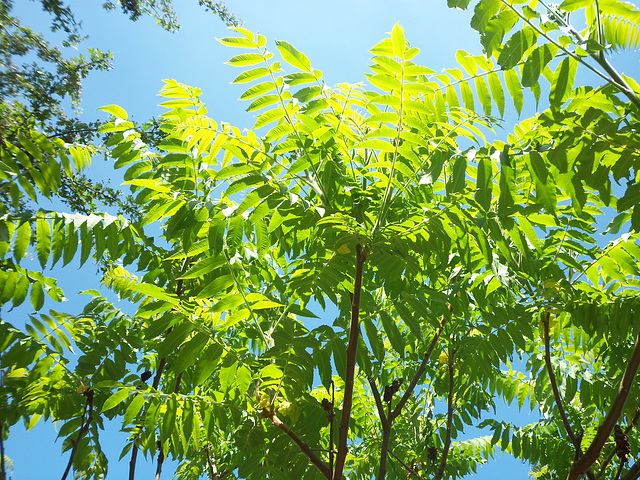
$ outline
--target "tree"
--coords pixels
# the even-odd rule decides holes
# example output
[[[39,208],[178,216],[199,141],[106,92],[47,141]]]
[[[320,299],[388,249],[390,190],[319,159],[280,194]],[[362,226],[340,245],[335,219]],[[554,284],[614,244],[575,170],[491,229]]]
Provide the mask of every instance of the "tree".
[[[69,101],[77,116],[82,92],[82,82],[93,70],[107,70],[111,68],[112,53],[89,47],[87,53],[68,58],[63,53],[64,49],[77,46],[88,37],[82,34],[81,25],[70,8],[60,0],[40,0],[43,10],[51,15],[51,31],[62,31],[67,36],[61,45],[53,45],[40,33],[36,32],[12,15],[13,0],[0,0],[0,143],[11,144],[30,156],[29,148],[22,141],[33,142],[38,133],[70,143],[91,145],[95,140],[100,121],[84,122],[73,116],[64,108],[64,102]],[[66,170],[61,178],[60,189],[53,189],[52,193],[68,205],[72,210],[88,214],[102,204],[132,215],[134,207],[116,191],[102,182],[97,182],[81,173]],[[134,21],[145,15],[151,15],[163,29],[174,33],[180,28],[171,0],[158,2],[146,0],[119,1],[123,11]],[[211,12],[228,25],[239,25],[239,19],[229,11],[223,3],[206,0],[198,0],[199,5]],[[12,204],[7,197],[6,188],[1,188],[5,204]],[[113,2],[104,2],[104,9],[116,8]],[[23,60],[33,55],[36,60],[28,64]],[[153,139],[152,130],[147,138]],[[27,205],[20,205],[22,212]],[[147,128],[155,126],[152,121]],[[55,161],[55,157],[47,159]]]
[[[81,315],[52,312],[32,317],[27,333],[1,322],[4,416],[10,425],[22,418],[32,425],[41,417],[59,419],[70,468],[85,479],[103,474],[107,462],[99,447],[99,427],[105,419],[119,418],[130,436],[122,455],[130,455],[131,479],[140,449],[156,457],[159,477],[165,457],[180,459],[177,478],[461,478],[502,450],[530,463],[535,478],[638,478],[640,463],[625,466],[637,444],[638,390],[635,378],[639,364],[637,203],[634,156],[637,149],[637,83],[615,72],[604,54],[635,42],[637,10],[622,2],[568,0],[539,14],[536,1],[521,7],[497,0],[480,0],[471,25],[479,31],[487,56],[458,53],[460,67],[438,74],[415,62],[419,50],[408,43],[399,24],[374,49],[369,81],[375,90],[345,83],[329,89],[307,57],[287,42],[275,42],[280,61],[266,49],[267,39],[240,27],[221,43],[244,50],[227,62],[242,69],[234,83],[252,83],[241,96],[258,115],[253,129],[245,132],[209,118],[198,89],[169,80],[163,90],[162,142],[150,147],[120,106],[103,107],[113,117],[100,130],[142,213],[139,219],[39,212],[34,247],[42,266],[73,259],[80,243],[80,260],[108,257],[103,284],[138,306],[135,315],[126,315],[96,292]],[[14,277],[5,276],[1,299],[18,304],[29,295],[35,310],[42,308],[43,287],[55,299],[55,284],[19,267],[32,235],[31,223],[5,219],[4,253],[16,267]],[[526,86],[539,102],[542,78],[549,81],[549,109],[519,123],[506,140],[493,140],[493,108],[504,114],[507,95],[520,112]],[[498,399],[540,412],[541,419],[521,428],[490,415]],[[587,63],[610,82],[602,87],[574,86],[578,65]],[[571,29],[566,12],[585,11],[587,31]],[[614,238],[604,246],[597,237],[611,207],[619,210],[605,231]],[[459,439],[467,426],[486,428],[486,436],[468,440]],[[320,308],[336,316],[332,325],[310,323]],[[81,354],[72,369],[67,349],[72,343]],[[629,179],[621,197],[613,183]],[[448,1],[451,7],[468,7],[469,1]]]

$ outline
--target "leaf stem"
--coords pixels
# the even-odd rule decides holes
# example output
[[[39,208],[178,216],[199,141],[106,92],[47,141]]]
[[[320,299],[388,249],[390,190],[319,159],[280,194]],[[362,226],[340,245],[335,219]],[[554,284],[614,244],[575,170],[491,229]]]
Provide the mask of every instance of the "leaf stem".
[[[261,327],[259,322],[253,310],[249,304],[243,287],[239,283],[237,276],[231,265],[227,249],[225,248],[224,256],[230,272],[234,279],[234,281],[238,290],[241,294],[245,305],[249,311],[252,318],[257,327],[261,337],[265,345],[272,346],[268,340],[264,332]]]

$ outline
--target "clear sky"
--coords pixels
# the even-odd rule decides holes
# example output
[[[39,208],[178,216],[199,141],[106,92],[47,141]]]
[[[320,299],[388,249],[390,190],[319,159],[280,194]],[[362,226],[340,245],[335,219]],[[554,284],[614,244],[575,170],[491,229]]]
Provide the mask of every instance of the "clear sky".
[[[134,23],[118,12],[105,12],[100,7],[102,0],[75,0],[68,2],[90,38],[78,47],[80,52],[90,46],[112,51],[114,55],[114,71],[93,73],[84,83],[82,119],[91,120],[98,116],[97,107],[115,103],[125,108],[134,119],[141,121],[162,113],[156,93],[162,88],[162,79],[170,79],[201,88],[211,117],[217,121],[225,121],[242,128],[252,127],[252,116],[244,111],[247,106],[237,100],[244,88],[229,83],[240,71],[224,64],[236,51],[220,44],[214,39],[229,35],[223,23],[197,6],[196,0],[173,0],[182,28],[176,35],[165,32],[148,17]],[[406,38],[422,51],[417,61],[437,71],[447,67],[455,67],[455,51],[462,48],[473,54],[481,54],[478,36],[468,25],[472,13],[447,9],[446,0],[277,0],[233,0],[226,3],[230,10],[244,20],[244,26],[267,36],[274,51],[273,39],[286,40],[308,55],[314,68],[323,69],[325,81],[330,85],[340,82],[363,82],[370,62],[369,48],[386,36],[397,21],[404,27]],[[20,425],[15,426],[6,445],[6,453],[14,462],[13,480],[60,478],[69,454],[60,455],[60,440],[54,445],[56,435],[50,424],[40,424],[27,434]],[[84,302],[75,295],[80,290],[99,287],[99,279],[89,267],[79,271],[74,267],[48,273],[58,277],[69,300],[65,305],[46,305],[74,313],[79,311]],[[110,460],[109,479],[127,478],[129,456],[117,462],[126,435],[117,432],[118,426],[110,426],[105,433],[103,446]],[[490,465],[482,468],[475,478],[503,480],[527,477],[529,467],[504,454]],[[14,12],[27,24],[40,31],[48,29],[48,18],[39,11],[40,1],[17,0]],[[90,171],[116,185],[120,174],[113,172],[109,163],[97,158]],[[618,58],[619,69],[639,78],[638,55]],[[497,413],[505,419],[521,425],[527,423],[527,415],[514,409],[501,408]],[[139,457],[137,478],[151,478],[156,466]],[[2,314],[7,321],[21,325],[20,316],[30,312],[24,308]],[[162,478],[172,478],[173,468],[167,463]],[[507,121],[515,122],[515,112],[508,106]],[[524,115],[530,116],[532,105],[530,101]]]

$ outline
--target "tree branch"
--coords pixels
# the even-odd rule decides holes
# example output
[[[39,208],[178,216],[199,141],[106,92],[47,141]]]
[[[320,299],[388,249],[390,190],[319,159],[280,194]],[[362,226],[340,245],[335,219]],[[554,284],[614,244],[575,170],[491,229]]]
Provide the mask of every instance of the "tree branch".
[[[410,475],[420,480],[424,480],[414,469],[406,464],[396,455],[395,455],[393,451],[389,451],[389,454],[405,468]]]
[[[634,380],[640,365],[640,331],[639,331],[634,348],[628,362],[616,396],[608,413],[603,422],[599,427],[593,440],[584,455],[575,462],[566,480],[576,480],[580,475],[584,474],[597,459],[605,443],[609,437],[622,412],[630,391],[631,386]]]
[[[455,351],[451,350],[449,357],[449,387],[447,411],[447,423],[445,443],[439,467],[434,478],[436,480],[442,480],[447,461],[447,457],[451,442],[452,426],[454,409],[453,406],[454,382],[454,355]]]
[[[382,426],[382,431],[383,435],[380,456],[380,462],[377,480],[384,480],[386,476],[386,466],[389,448],[389,444],[391,432],[391,422],[386,414],[385,414],[381,396],[373,379],[369,379],[369,383],[375,400],[378,413]],[[388,406],[389,411],[391,406],[389,401]]]
[[[129,469],[129,480],[134,480],[135,476],[135,472],[136,462],[138,451],[138,446],[135,440],[134,440],[130,462]]]
[[[359,316],[361,292],[362,288],[363,267],[367,257],[367,253],[360,243],[356,247],[356,270],[354,282],[354,290],[352,301],[351,322],[346,357],[345,388],[338,437],[338,448],[335,461],[335,469],[333,473],[333,480],[341,480],[348,449],[347,445],[349,424],[353,399],[354,379],[357,351],[359,332]]]
[[[157,466],[156,471],[155,480],[159,480],[160,478],[161,473],[164,460],[164,455],[163,451],[162,446],[159,441],[158,445],[159,449],[159,452],[157,462]]]
[[[566,415],[560,394],[558,389],[556,377],[551,363],[550,352],[550,340],[549,327],[550,313],[547,312],[543,321],[544,331],[545,353],[545,363],[554,395],[555,402],[558,409],[565,429],[576,451],[578,458],[582,455],[581,443],[575,435],[573,431]]]
[[[368,380],[372,391],[373,397],[374,397],[378,413],[380,419],[383,424],[388,423],[387,417],[384,411],[384,408],[381,397],[374,380],[370,378]]]
[[[427,351],[425,354],[419,367],[412,379],[410,383],[407,387],[403,396],[389,416],[389,420],[392,421],[399,416],[403,408],[426,370],[427,365],[431,355],[437,344],[443,328],[446,323],[446,319],[445,315],[442,315],[440,324],[435,333]]]
[[[265,409],[262,412],[262,417],[270,419],[273,425],[277,427],[289,436],[300,449],[319,470],[326,478],[331,479],[332,473],[324,463],[311,449],[308,444],[301,439],[285,424],[278,418],[276,412]]]

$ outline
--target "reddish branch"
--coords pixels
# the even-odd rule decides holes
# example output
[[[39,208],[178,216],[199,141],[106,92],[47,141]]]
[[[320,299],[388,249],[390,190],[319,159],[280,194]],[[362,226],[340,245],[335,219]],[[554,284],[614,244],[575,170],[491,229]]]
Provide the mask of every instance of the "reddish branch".
[[[79,444],[81,440],[88,431],[92,420],[94,395],[93,390],[88,390],[82,394],[86,396],[86,399],[82,416],[82,425],[75,440],[71,440],[73,446],[67,466],[61,480],[65,480],[72,466],[75,455]],[[86,422],[85,420],[85,416],[87,416]]]
[[[362,245],[358,244],[356,247],[356,270],[354,282],[354,292],[352,298],[352,306],[350,332],[346,355],[345,387],[344,394],[341,419],[339,424],[338,443],[338,448],[335,461],[335,469],[333,473],[333,480],[341,480],[348,449],[347,445],[349,424],[353,399],[354,379],[359,332],[359,316],[361,292],[362,288],[363,267],[367,257],[367,252],[363,250]]]
[[[278,418],[276,412],[265,409],[262,413],[262,416],[271,420],[273,425],[277,427],[289,436],[300,449],[321,472],[326,478],[331,479],[331,471],[324,463],[311,449],[308,444],[299,437],[285,424]]]
[[[447,404],[447,424],[445,442],[440,464],[437,472],[435,476],[435,480],[442,480],[447,461],[448,452],[450,448],[451,442],[452,426],[454,409],[453,406],[454,384],[454,351],[452,350],[449,356],[448,377],[449,375],[449,388]]]
[[[578,457],[582,455],[582,452],[580,440],[576,437],[567,418],[559,391],[555,374],[551,363],[550,350],[550,340],[549,329],[550,313],[547,312],[543,321],[545,349],[545,362],[548,373],[554,396],[555,402],[560,414],[566,432],[575,448]]]
[[[628,362],[616,396],[608,413],[603,422],[599,427],[593,440],[583,456],[574,463],[566,480],[577,480],[579,476],[585,473],[598,458],[603,447],[610,435],[622,412],[640,364],[640,333],[639,331],[634,348]]]

